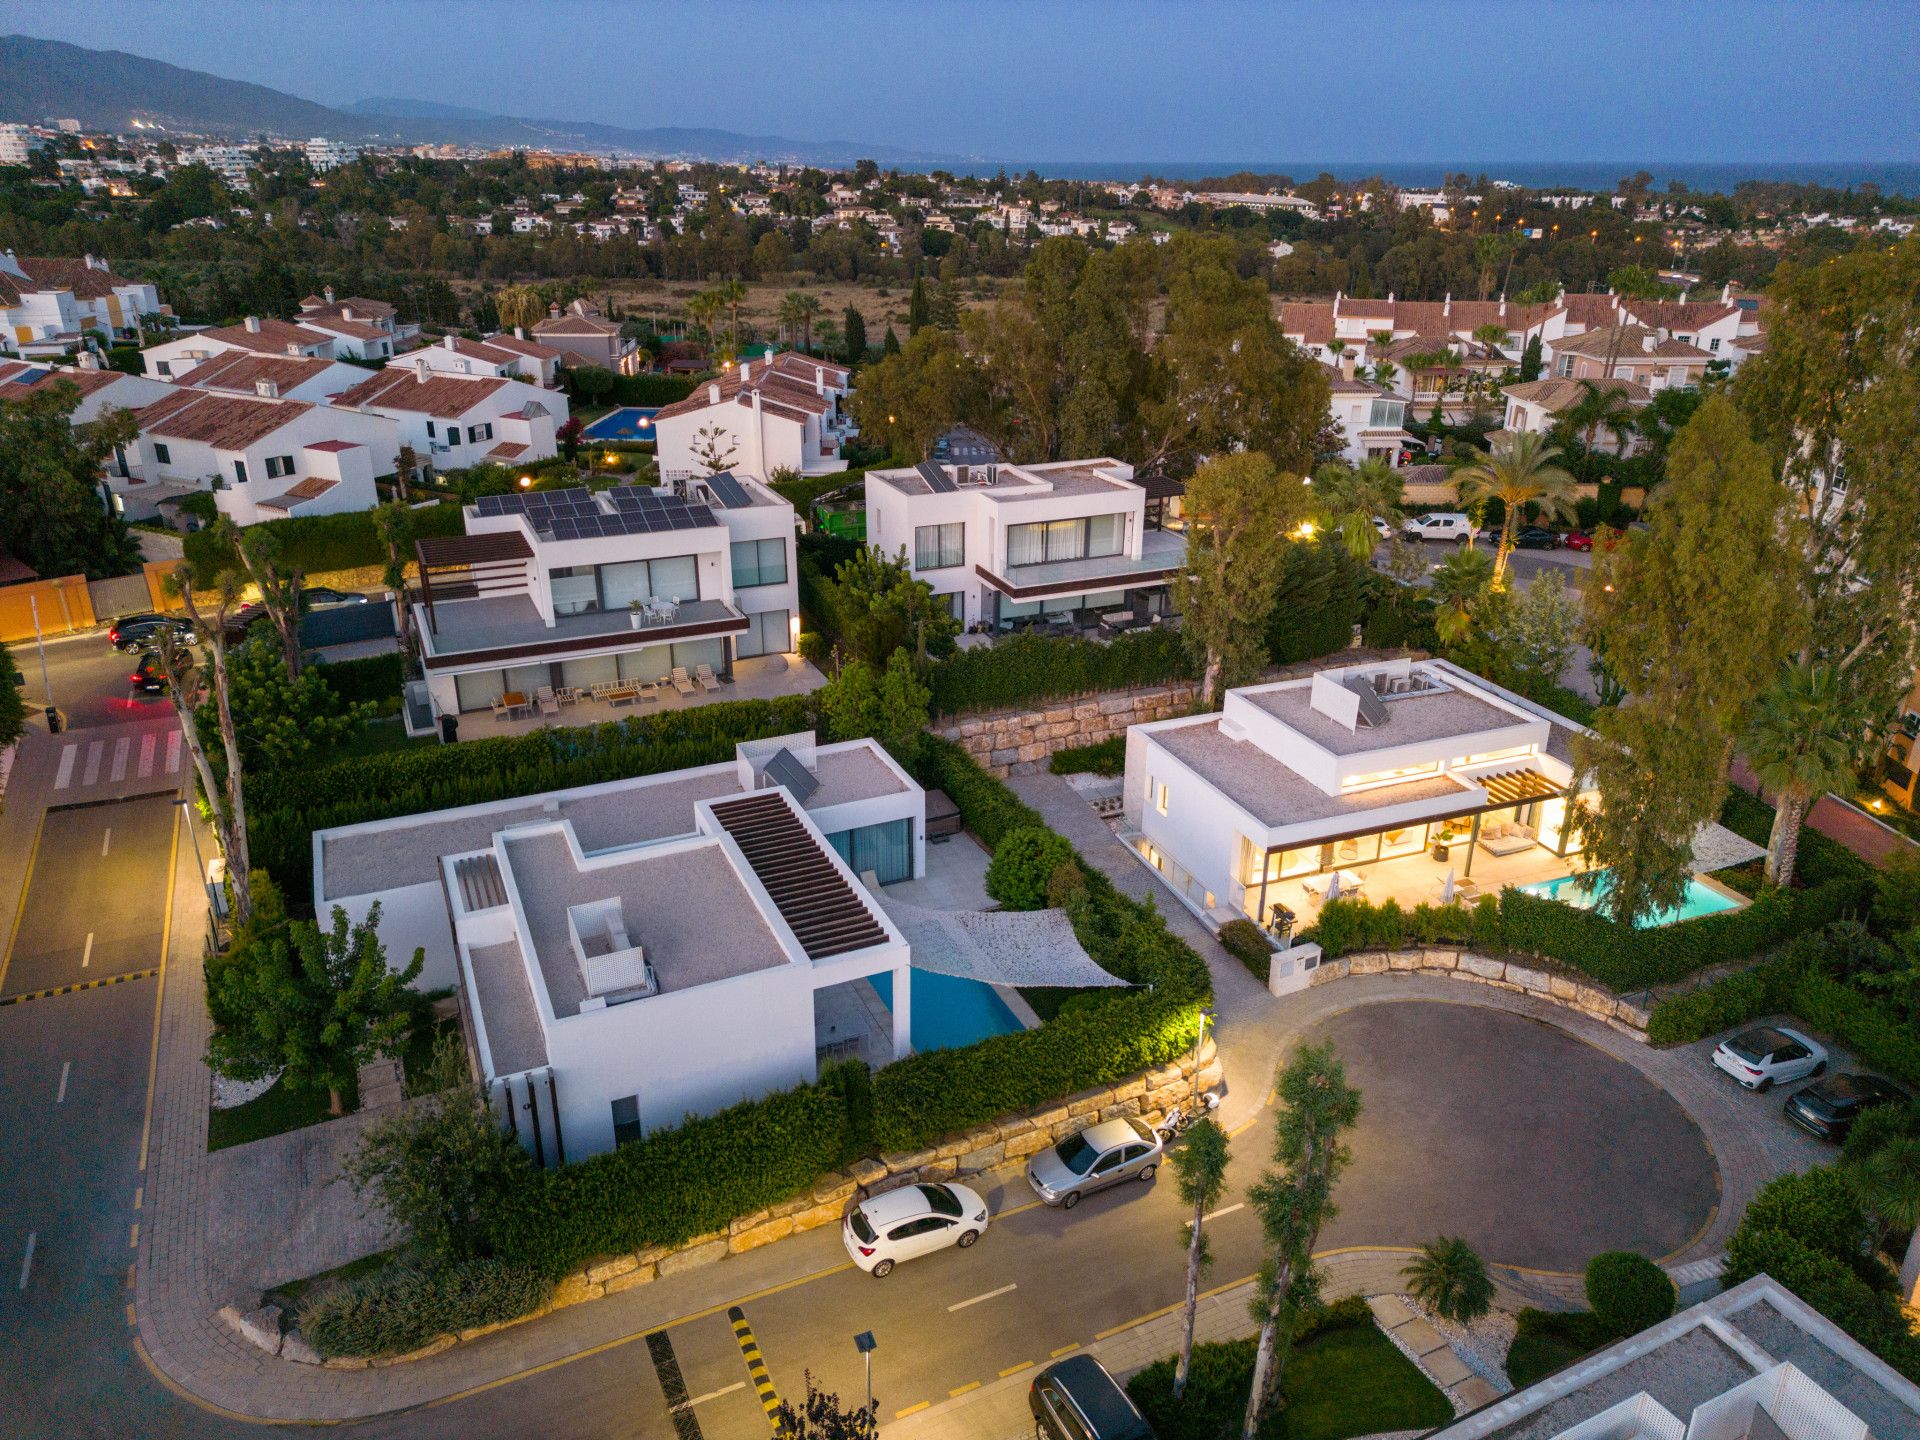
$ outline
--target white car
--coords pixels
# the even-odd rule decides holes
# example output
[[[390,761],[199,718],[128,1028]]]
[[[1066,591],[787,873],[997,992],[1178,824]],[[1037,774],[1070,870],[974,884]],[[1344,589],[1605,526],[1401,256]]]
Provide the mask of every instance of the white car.
[[[1410,517],[1403,523],[1402,532],[1404,538],[1416,541],[1445,541],[1465,544],[1477,533],[1468,516],[1459,512],[1437,512],[1427,515]]]
[[[1712,1054],[1712,1063],[1747,1089],[1764,1092],[1776,1084],[1824,1074],[1829,1056],[1821,1045],[1797,1031],[1781,1028],[1763,1027],[1745,1031],[1721,1043]]]
[[[970,1248],[990,1224],[986,1202],[973,1190],[957,1184],[933,1183],[907,1186],[864,1200],[849,1213],[843,1225],[843,1241],[854,1264],[878,1278],[888,1275],[897,1264],[951,1246]]]
[[[1392,528],[1386,520],[1376,515],[1369,520],[1382,542],[1392,538]]]

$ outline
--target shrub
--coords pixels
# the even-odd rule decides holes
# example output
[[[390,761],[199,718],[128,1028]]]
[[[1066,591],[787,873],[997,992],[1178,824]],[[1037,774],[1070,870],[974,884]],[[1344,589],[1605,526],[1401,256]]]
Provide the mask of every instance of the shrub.
[[[1585,1268],[1585,1294],[1596,1318],[1612,1335],[1622,1337],[1635,1334],[1673,1315],[1678,1294],[1670,1277],[1653,1260],[1634,1252],[1614,1251],[1596,1255]]]
[[[1048,877],[1046,893],[1046,908],[1067,909],[1084,901],[1089,892],[1085,877],[1076,859],[1068,858],[1060,862]]]
[[[1831,1166],[1779,1177],[1765,1185],[1748,1206],[1739,1225],[1740,1231],[1773,1229],[1783,1232],[1851,1267],[1866,1251],[1873,1234],[1870,1220],[1843,1173]]]
[[[832,642],[825,636],[813,631],[804,631],[799,638],[799,652],[802,657],[817,668],[824,671],[831,661]]]
[[[1268,980],[1273,947],[1263,932],[1249,920],[1238,919],[1225,924],[1218,933],[1219,943],[1254,975],[1264,983]]]
[[[1724,1286],[1730,1287],[1763,1272],[1803,1299],[1910,1378],[1920,1378],[1920,1345],[1906,1330],[1893,1303],[1870,1287],[1851,1267],[1816,1246],[1780,1229],[1751,1226],[1744,1221],[1729,1240]]]
[[[1046,907],[1049,880],[1058,867],[1073,860],[1073,849],[1064,838],[1045,828],[1023,827],[1009,832],[996,844],[985,882],[987,893],[1005,908],[1013,910],[1034,910]]]
[[[1166,629],[1123,634],[1107,644],[1075,637],[1016,635],[990,646],[959,651],[935,666],[930,677],[935,714],[950,715],[972,710],[1014,707],[1044,700],[1196,678],[1196,670],[1177,633]]]
[[[387,551],[375,528],[371,510],[286,518],[265,523],[281,546],[280,568],[283,572],[298,569],[310,576],[332,571],[385,565]],[[223,544],[212,531],[202,530],[184,538],[186,559],[209,574],[240,564],[231,544]],[[461,506],[451,502],[411,510],[412,534],[417,538],[464,534]]]
[[[343,704],[350,705],[371,701],[376,702],[399,698],[405,679],[405,659],[398,651],[348,660],[316,662],[314,667]]]
[[[1872,1107],[1859,1115],[1850,1129],[1842,1146],[1842,1160],[1850,1166],[1863,1160],[1896,1139],[1920,1136],[1920,1101],[1910,1101],[1905,1104],[1890,1104]]]
[[[1520,1388],[1533,1383],[1614,1339],[1591,1311],[1549,1312],[1530,1307],[1522,1309],[1516,1317],[1516,1335],[1510,1346],[1504,1366],[1511,1381]]]
[[[1649,1043],[1665,1047],[1694,1041],[1783,1009],[1785,991],[1790,987],[1789,965],[1776,961],[1742,971],[1688,993],[1661,1000],[1652,1010],[1648,1031]]]
[[[324,1357],[389,1355],[413,1350],[442,1334],[520,1317],[544,1302],[551,1288],[547,1280],[531,1270],[491,1258],[439,1266],[396,1266],[325,1290],[307,1305],[300,1316],[300,1330]]]
[[[1125,756],[1125,735],[1118,735],[1086,746],[1065,748],[1054,753],[1049,762],[1050,773],[1065,775],[1087,773],[1108,777],[1116,777],[1124,774]]]

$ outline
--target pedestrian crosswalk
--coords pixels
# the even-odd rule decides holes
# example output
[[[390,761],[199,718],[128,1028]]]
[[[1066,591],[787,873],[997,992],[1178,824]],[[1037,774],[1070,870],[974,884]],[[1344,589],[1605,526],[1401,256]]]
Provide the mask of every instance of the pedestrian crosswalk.
[[[156,727],[139,734],[124,734],[113,738],[89,739],[82,735],[62,744],[51,789],[56,792],[88,790],[102,784],[117,786],[127,782],[178,777],[183,763],[182,734],[171,722],[163,729]]]

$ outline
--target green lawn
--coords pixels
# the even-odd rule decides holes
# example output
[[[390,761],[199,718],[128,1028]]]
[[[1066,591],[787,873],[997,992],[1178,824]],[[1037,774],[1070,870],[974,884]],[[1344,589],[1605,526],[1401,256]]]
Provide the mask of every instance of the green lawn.
[[[210,1112],[208,1130],[208,1150],[214,1151],[322,1122],[330,1118],[328,1094],[324,1091],[293,1091],[281,1081],[277,1081],[265,1093],[242,1105],[226,1109],[214,1109]],[[350,1112],[358,1099],[350,1094],[345,1101]]]
[[[409,737],[396,714],[388,718],[372,720],[353,732],[315,761],[317,765],[439,743],[435,736]]]
[[[1452,1407],[1441,1392],[1372,1323],[1327,1329],[1297,1348],[1288,1361],[1282,1387],[1287,1404],[1261,1428],[1261,1440],[1344,1440],[1385,1431],[1429,1429],[1453,1419]],[[1127,1388],[1163,1440],[1210,1440],[1237,1433],[1251,1380],[1255,1343],[1250,1339],[1196,1347],[1187,1397],[1176,1405],[1171,1396],[1173,1358],[1158,1362],[1136,1375]]]

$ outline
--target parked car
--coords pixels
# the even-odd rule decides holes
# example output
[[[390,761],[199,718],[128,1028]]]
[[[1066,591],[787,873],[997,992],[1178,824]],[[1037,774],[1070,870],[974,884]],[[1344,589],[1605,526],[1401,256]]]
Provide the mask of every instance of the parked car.
[[[148,612],[141,612],[118,617],[111,621],[107,633],[111,645],[127,654],[148,649],[157,644],[163,632],[171,630],[185,641],[193,641],[195,633],[191,621],[181,617]]]
[[[1559,533],[1547,528],[1538,526],[1525,526],[1517,529],[1513,536],[1513,545],[1519,549],[1539,549],[1550,550],[1560,548],[1563,540]]]
[[[1382,541],[1392,539],[1392,528],[1386,520],[1375,515],[1370,522]]]
[[[339,605],[369,603],[373,597],[360,592],[344,592],[325,586],[303,587],[301,591],[302,611],[307,611]],[[229,631],[243,631],[267,613],[263,603],[256,601],[242,606],[230,615],[228,625]]]
[[[1844,1139],[1861,1113],[1876,1106],[1906,1101],[1904,1092],[1884,1078],[1868,1074],[1842,1073],[1830,1076],[1800,1090],[1786,1101],[1785,1112],[1788,1119],[1816,1136],[1838,1142]]]
[[[1763,1092],[1776,1084],[1824,1074],[1827,1064],[1827,1052],[1815,1041],[1796,1031],[1783,1028],[1762,1027],[1746,1031],[1723,1042],[1713,1052],[1712,1063],[1748,1089]]]
[[[129,684],[134,691],[143,694],[162,694],[168,690],[168,679],[158,651],[147,650],[140,656],[135,668],[129,676]]]
[[[1154,1433],[1143,1416],[1111,1374],[1091,1355],[1076,1354],[1040,1370],[1029,1387],[1029,1405],[1035,1421],[1036,1435],[1049,1440],[1154,1440]]]
[[[1150,1183],[1160,1162],[1163,1148],[1162,1137],[1136,1117],[1098,1123],[1036,1153],[1030,1160],[1026,1172],[1029,1183],[1043,1202],[1070,1210],[1088,1193],[1132,1178]]]
[[[1563,538],[1564,547],[1570,550],[1582,552],[1590,552],[1593,545],[1593,537],[1590,531],[1579,529],[1572,529]]]
[[[1402,528],[1404,538],[1419,541],[1449,541],[1464,545],[1477,533],[1468,516],[1459,512],[1437,512],[1429,515],[1408,517]]]
[[[986,1204],[975,1191],[957,1184],[933,1183],[907,1186],[864,1200],[850,1212],[843,1225],[843,1241],[854,1264],[878,1278],[888,1275],[897,1263],[952,1246],[969,1249],[986,1229],[990,1221]]]

